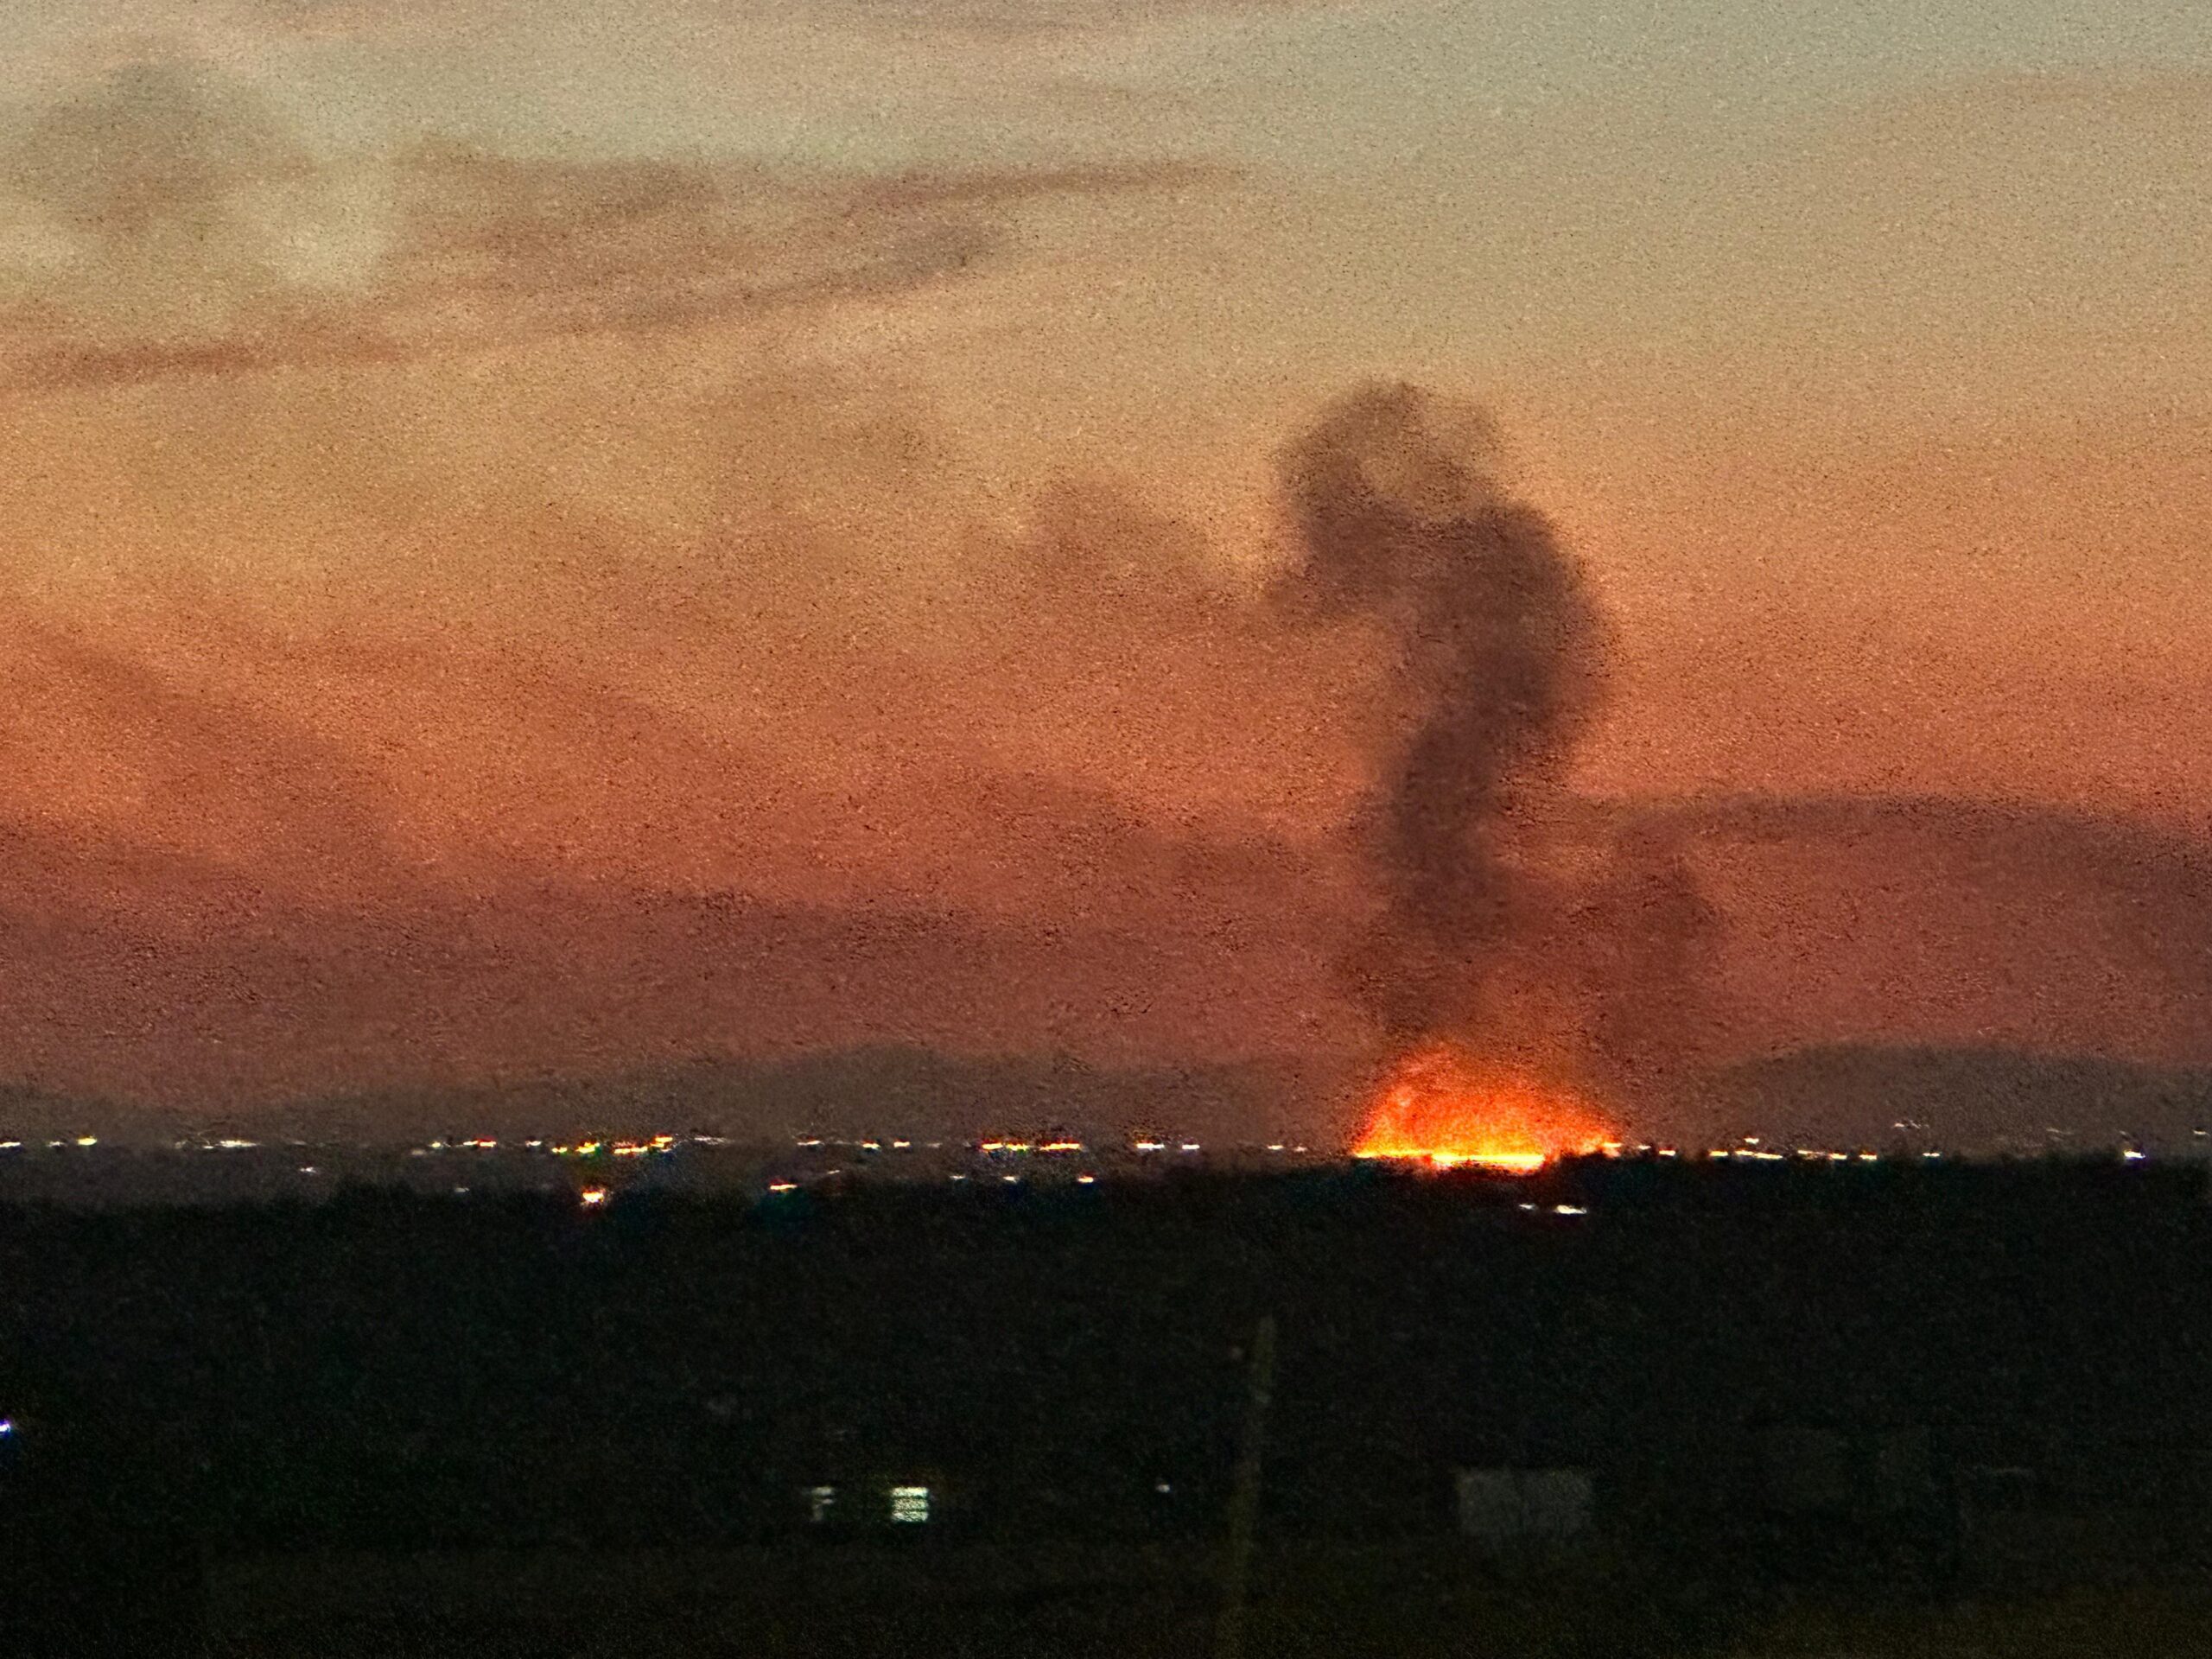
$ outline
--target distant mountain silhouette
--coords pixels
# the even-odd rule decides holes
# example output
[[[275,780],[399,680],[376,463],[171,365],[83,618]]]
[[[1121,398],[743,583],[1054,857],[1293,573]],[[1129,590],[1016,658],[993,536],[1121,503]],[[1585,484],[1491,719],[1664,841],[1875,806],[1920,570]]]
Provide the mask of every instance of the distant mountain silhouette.
[[[0,1141],[16,1141],[37,1147],[50,1140],[71,1140],[81,1135],[110,1136],[124,1134],[136,1136],[158,1132],[158,1114],[99,1100],[79,1098],[28,1084],[0,1083]]]
[[[870,1045],[766,1060],[718,1059],[594,1077],[525,1079],[463,1088],[390,1090],[329,1097],[256,1115],[296,1135],[352,1140],[416,1135],[721,1133],[737,1138],[894,1135],[963,1140],[986,1135],[1122,1136],[1141,1129],[1217,1140],[1293,1132],[1294,1120],[1312,1121],[1311,1102],[1323,1083],[1295,1063],[1243,1062],[1182,1067],[1096,1068],[1066,1055],[967,1055],[902,1045]]]
[[[2177,1067],[2212,1066],[2212,842],[2135,820],[2099,817],[2040,805],[1937,798],[1717,797],[1586,804],[1591,827],[1607,832],[1628,824],[1676,837],[1728,925],[1720,988],[1734,1052],[1746,1057],[1839,1042],[2103,1054]]]
[[[2212,1153],[2212,1070],[2161,1068],[2089,1056],[2046,1056],[2005,1049],[1832,1045],[1730,1066],[1709,1082],[1704,1113],[1726,1139],[1746,1134],[1817,1145],[1885,1148],[1902,1144],[1984,1153],[2113,1152],[2130,1141],[2158,1153]]]
[[[359,1091],[227,1112],[186,1113],[0,1085],[0,1136],[31,1145],[91,1134],[110,1142],[165,1143],[184,1134],[377,1143],[492,1135],[505,1139],[707,1133],[770,1143],[809,1133],[837,1139],[882,1135],[961,1141],[993,1134],[1119,1140],[1141,1129],[1221,1145],[1280,1139],[1336,1148],[1349,1143],[1357,1103],[1351,1073],[1296,1059],[1174,1066],[1096,1067],[1062,1054],[961,1054],[905,1045],[869,1045],[772,1059],[713,1059],[598,1075],[525,1077],[464,1085]],[[2212,1069],[2164,1068],[2082,1055],[2056,1056],[1994,1048],[1828,1044],[1745,1061],[1713,1071],[1675,1122],[1628,1111],[1632,1135],[1702,1146],[1756,1135],[1772,1143],[1852,1148],[1940,1147],[1974,1154],[2113,1153],[2132,1142],[2158,1154],[2212,1155]]]
[[[0,1077],[174,1108],[184,1121],[355,1091],[389,1098],[491,1078],[658,1076],[697,1055],[781,1056],[892,1045],[955,1054],[1080,1054],[1103,1070],[1354,1054],[1366,1038],[1330,968],[1357,903],[1341,860],[1327,844],[1142,823],[1077,797],[1039,790],[997,800],[995,841],[1033,868],[1017,894],[946,883],[927,893],[815,904],[734,893],[679,893],[512,868],[349,903],[308,899],[240,868],[18,823],[0,825]],[[1627,829],[1673,843],[1720,916],[1708,1053],[1747,1058],[1837,1043],[2103,1054],[2164,1066],[2212,1066],[2212,843],[2146,824],[2032,807],[1948,800],[1719,798],[1573,803],[1568,830],[1600,843]],[[731,1111],[760,1096],[724,1090]]]

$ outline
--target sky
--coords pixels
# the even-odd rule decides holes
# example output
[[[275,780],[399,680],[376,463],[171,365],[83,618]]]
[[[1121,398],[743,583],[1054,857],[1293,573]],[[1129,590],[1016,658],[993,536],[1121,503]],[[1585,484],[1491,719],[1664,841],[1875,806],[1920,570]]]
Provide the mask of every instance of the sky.
[[[1287,540],[1272,458],[1330,397],[1371,376],[1408,379],[1489,411],[1517,490],[1554,518],[1613,623],[1618,662],[1570,786],[1592,798],[1953,799],[2062,828],[1968,871],[1987,901],[1923,928],[1806,1020],[1746,1014],[1743,1047],[1868,1034],[1980,1038],[2212,1060],[2200,936],[2171,937],[2165,859],[2198,904],[2212,750],[2212,16],[2198,6],[1877,0],[1858,6],[1227,0],[0,0],[0,602],[10,620],[0,661],[0,1074],[149,1097],[253,1095],[876,1036],[1125,1056],[1355,1046],[1363,1039],[1326,963],[1356,885],[1336,838],[1362,791],[1382,683],[1370,638],[1276,626],[1264,600]],[[1866,842],[1828,822],[1783,874],[1732,853],[1707,872],[1739,915],[1742,983],[1890,935],[1842,875]],[[2059,893],[2112,941],[2086,983],[2020,982],[2007,954],[2052,951]],[[2082,871],[2082,820],[2125,820],[2153,839]],[[1962,855],[1949,828],[1897,856],[1931,873]]]

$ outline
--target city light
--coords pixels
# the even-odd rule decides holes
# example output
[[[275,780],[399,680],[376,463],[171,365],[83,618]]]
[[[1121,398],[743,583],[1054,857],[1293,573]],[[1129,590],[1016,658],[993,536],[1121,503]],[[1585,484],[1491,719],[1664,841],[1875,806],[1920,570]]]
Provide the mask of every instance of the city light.
[[[585,1207],[598,1207],[605,1205],[608,1197],[607,1190],[602,1187],[589,1187],[582,1190],[579,1195],[581,1202]]]
[[[889,1518],[895,1524],[916,1524],[927,1522],[931,1517],[931,1491],[928,1487],[918,1485],[897,1485],[889,1489]]]

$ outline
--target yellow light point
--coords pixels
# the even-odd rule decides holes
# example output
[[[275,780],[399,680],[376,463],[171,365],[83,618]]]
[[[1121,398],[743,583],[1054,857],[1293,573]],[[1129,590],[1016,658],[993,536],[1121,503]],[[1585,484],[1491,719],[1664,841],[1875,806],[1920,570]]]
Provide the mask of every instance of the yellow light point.
[[[1043,1144],[1038,1150],[1048,1154],[1060,1154],[1080,1153],[1084,1148],[1084,1143],[1077,1141],[1057,1141]]]
[[[596,1154],[601,1148],[601,1143],[596,1141],[589,1141],[577,1145],[575,1150],[578,1156],[589,1156]]]
[[[607,1189],[597,1187],[582,1189],[579,1196],[581,1203],[587,1208],[602,1206],[607,1201],[608,1195]]]

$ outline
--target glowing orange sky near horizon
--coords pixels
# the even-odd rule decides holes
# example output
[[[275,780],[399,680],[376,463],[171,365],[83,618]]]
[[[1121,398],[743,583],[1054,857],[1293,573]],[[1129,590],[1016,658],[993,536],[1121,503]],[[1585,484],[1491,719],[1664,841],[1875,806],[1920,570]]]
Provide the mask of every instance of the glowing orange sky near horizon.
[[[203,999],[210,1077],[356,1072],[379,1042],[404,1061],[480,969],[362,965],[353,1007],[298,961],[363,957],[353,924],[526,890],[613,895],[573,967],[602,1003],[683,980],[625,954],[634,912],[664,896],[972,916],[1039,932],[1103,915],[1130,947],[1190,952],[1272,928],[1298,943],[1270,1029],[1342,1033],[1317,938],[1348,881],[1328,850],[1357,797],[1375,677],[1358,643],[1268,626],[1255,580],[1281,551],[1268,457],[1322,402],[1366,375],[1406,376],[1493,411],[1519,487],[1557,518],[1620,632],[1619,675],[1570,785],[1592,794],[1952,795],[2057,804],[2201,834],[2212,798],[2212,200],[2201,189],[2212,25],[2174,8],[2090,42],[2059,1],[1876,0],[1840,11],[1690,1],[1642,20],[1593,5],[1083,0],[375,0],[289,7],[243,0],[60,0],[0,14],[17,91],[0,120],[0,938],[19,1003],[0,1071],[163,1087],[166,1008]],[[265,1014],[273,984],[329,1012],[327,1064]],[[1178,1018],[1134,966],[1105,1001],[1161,1042]],[[501,1047],[456,1026],[437,1065],[550,1053],[535,1027]],[[731,1028],[720,1002],[659,1039],[704,1046]],[[927,1028],[999,1032],[985,991]],[[197,955],[149,981],[144,934]],[[1783,916],[1761,919],[1776,954],[1804,953]]]

